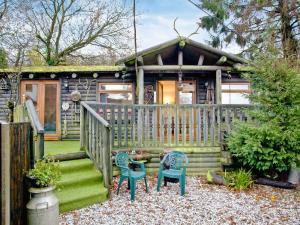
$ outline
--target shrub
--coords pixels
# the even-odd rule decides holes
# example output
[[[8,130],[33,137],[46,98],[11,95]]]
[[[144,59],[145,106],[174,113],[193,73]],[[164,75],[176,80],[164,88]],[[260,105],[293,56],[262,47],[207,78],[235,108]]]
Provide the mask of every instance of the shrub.
[[[34,167],[34,168],[29,171],[28,175],[36,180],[36,185],[39,187],[47,187],[51,185],[56,185],[60,179],[61,177],[61,172],[59,167],[59,163],[54,161],[55,160],[46,159],[48,160],[41,160],[37,161]]]
[[[241,169],[239,171],[227,172],[226,171],[224,177],[226,185],[231,188],[238,190],[242,190],[250,188],[253,184],[252,175],[251,171],[246,172],[245,170]]]
[[[253,92],[249,97],[252,103],[256,105],[255,109],[249,113],[254,119],[255,123],[243,122],[236,123],[232,132],[226,140],[229,149],[235,159],[244,166],[262,172],[263,174],[271,176],[279,172],[288,171],[293,165],[298,164],[297,157],[300,153],[300,72],[286,61],[272,60],[268,60],[264,59],[263,61],[258,61],[253,73],[244,75],[250,81]]]

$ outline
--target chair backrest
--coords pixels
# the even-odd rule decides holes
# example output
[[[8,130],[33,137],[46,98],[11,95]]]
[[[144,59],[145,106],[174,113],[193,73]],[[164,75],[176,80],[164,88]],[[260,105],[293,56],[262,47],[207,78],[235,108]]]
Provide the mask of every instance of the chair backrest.
[[[184,164],[188,164],[188,159],[186,155],[182,152],[177,151],[173,151],[164,156],[166,157],[162,160],[165,160],[165,162],[169,168],[169,169],[173,169],[178,170],[182,168]]]
[[[126,171],[128,171],[126,170],[130,168],[128,166],[129,162],[129,157],[127,153],[123,152],[119,152],[116,156],[115,158],[115,162],[116,166],[120,168],[121,172]]]

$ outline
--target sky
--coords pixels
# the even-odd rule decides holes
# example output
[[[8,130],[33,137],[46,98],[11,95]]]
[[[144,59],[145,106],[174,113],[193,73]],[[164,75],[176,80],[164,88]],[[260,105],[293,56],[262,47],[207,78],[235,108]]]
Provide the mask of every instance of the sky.
[[[196,30],[197,26],[196,22],[199,21],[199,18],[204,15],[200,10],[186,0],[136,0],[136,10],[138,15],[137,22],[137,36],[138,50],[142,50],[175,38],[179,36],[177,34],[173,29],[173,21],[177,16],[176,28],[182,36],[187,36]],[[207,31],[200,29],[197,34],[192,36],[191,39],[204,43],[210,38]],[[239,53],[240,49],[236,44],[233,44],[222,49],[231,53]]]

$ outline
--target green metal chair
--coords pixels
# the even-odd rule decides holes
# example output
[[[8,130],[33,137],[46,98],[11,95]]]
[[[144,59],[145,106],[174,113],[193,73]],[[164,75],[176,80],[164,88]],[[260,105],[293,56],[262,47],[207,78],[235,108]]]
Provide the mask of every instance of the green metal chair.
[[[120,175],[120,179],[118,184],[117,193],[118,195],[121,186],[124,180],[128,179],[128,186],[130,189],[131,197],[131,201],[135,201],[135,196],[136,182],[137,180],[144,179],[145,184],[146,188],[146,192],[148,193],[148,188],[146,175],[146,171],[143,163],[141,162],[135,161],[130,158],[127,153],[123,152],[121,152],[116,155],[115,159],[115,163],[117,167],[119,167],[121,173]],[[135,171],[129,168],[129,163],[132,163],[139,166],[140,170],[139,171]]]
[[[186,167],[188,163],[188,159],[186,155],[184,153],[177,151],[172,151],[164,156],[163,160],[160,162],[160,166],[158,176],[157,191],[159,192],[160,191],[161,181],[164,177],[173,178],[179,179],[181,194],[181,196],[183,196],[185,192],[185,183],[186,171]],[[165,166],[168,169],[164,169]]]

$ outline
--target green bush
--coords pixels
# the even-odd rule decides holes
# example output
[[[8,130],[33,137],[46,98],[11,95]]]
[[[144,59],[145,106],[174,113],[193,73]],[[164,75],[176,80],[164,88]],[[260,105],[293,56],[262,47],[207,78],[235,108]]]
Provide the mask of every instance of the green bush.
[[[281,172],[287,171],[293,166],[299,164],[297,157],[300,153],[300,74],[299,69],[285,61],[273,60],[263,60],[256,63],[255,71],[244,76],[250,81],[253,92],[249,97],[252,103],[256,105],[255,109],[249,112],[250,116],[254,119],[254,123],[246,122],[237,122],[232,132],[226,140],[229,149],[235,159],[244,166],[260,172],[266,175],[271,176]]]
[[[52,160],[47,159],[45,160],[41,160],[37,161],[33,169],[32,169],[28,172],[29,177],[36,179],[36,185],[39,187],[47,187],[52,185],[54,186],[57,184],[61,177],[61,173],[59,165],[59,163]]]
[[[236,190],[244,190],[250,188],[253,184],[252,175],[251,171],[246,172],[245,170],[241,169],[239,171],[227,172],[225,172],[224,178],[227,186]]]

